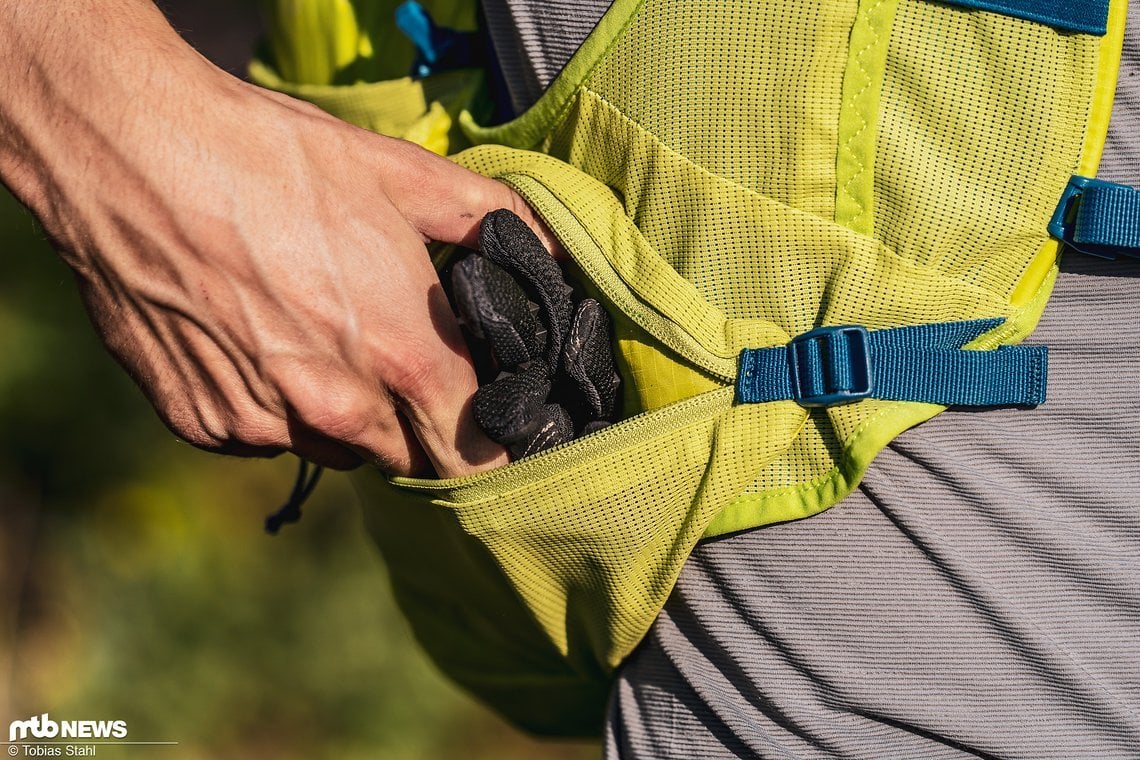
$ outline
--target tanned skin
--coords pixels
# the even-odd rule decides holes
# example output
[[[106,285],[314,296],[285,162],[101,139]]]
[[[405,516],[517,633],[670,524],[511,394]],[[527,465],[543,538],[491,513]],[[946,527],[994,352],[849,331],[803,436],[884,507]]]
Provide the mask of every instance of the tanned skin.
[[[91,319],[110,352],[126,367],[172,432],[200,448],[229,454],[270,455],[288,450],[322,465],[345,469],[367,462],[395,474],[463,475],[504,464],[507,454],[476,428],[468,407],[477,382],[468,354],[425,249],[430,240],[474,245],[483,214],[504,206],[517,212],[554,251],[557,245],[523,200],[503,184],[481,177],[407,142],[382,137],[346,124],[309,105],[250,85],[222,72],[185,44],[150,0],[0,0],[0,179],[36,215],[76,277]]]

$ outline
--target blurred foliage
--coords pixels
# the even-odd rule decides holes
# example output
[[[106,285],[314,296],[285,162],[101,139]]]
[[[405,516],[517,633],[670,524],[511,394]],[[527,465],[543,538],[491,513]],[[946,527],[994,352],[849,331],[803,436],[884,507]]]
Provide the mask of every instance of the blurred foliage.
[[[131,381],[104,352],[86,318],[69,272],[50,250],[29,214],[0,190],[0,514],[0,725],[44,712],[69,720],[124,719],[134,740],[176,740],[173,747],[98,747],[98,757],[343,759],[368,758],[589,758],[600,754],[590,745],[537,742],[516,732],[444,680],[417,649],[393,604],[381,564],[364,537],[356,498],[344,476],[330,473],[305,508],[305,519],[272,540],[260,531],[264,514],[277,506],[292,484],[294,462],[238,460],[204,454],[178,441],[161,425]]]

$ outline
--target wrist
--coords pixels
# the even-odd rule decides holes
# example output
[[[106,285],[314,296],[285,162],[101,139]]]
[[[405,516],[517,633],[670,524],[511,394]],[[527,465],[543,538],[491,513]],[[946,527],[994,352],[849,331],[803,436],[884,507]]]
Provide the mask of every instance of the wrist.
[[[108,187],[121,188],[117,181],[136,170],[161,141],[178,140],[178,125],[186,121],[194,93],[201,103],[210,100],[204,91],[224,86],[228,76],[216,69],[179,38],[152,3],[145,0],[81,0],[36,4],[13,0],[0,0],[0,180],[41,219],[50,235],[71,244],[62,219],[74,213],[70,206],[86,197],[106,196]]]

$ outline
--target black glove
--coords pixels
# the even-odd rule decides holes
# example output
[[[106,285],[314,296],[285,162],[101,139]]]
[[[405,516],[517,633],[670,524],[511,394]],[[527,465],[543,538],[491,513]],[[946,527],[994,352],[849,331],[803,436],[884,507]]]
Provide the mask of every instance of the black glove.
[[[481,343],[471,347],[476,363],[499,373],[493,381],[483,384],[475,394],[473,408],[476,421],[490,438],[508,447],[514,457],[526,456],[598,429],[614,421],[619,379],[613,364],[609,316],[596,300],[585,298],[574,304],[573,292],[556,263],[527,225],[509,210],[501,209],[485,216],[480,231],[481,255],[473,253],[455,264],[451,274],[452,297],[462,325]]]

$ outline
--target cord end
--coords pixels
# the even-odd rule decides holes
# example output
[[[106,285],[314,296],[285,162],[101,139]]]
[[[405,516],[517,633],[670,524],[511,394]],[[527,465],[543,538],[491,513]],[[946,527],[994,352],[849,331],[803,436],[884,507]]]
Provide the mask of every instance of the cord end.
[[[311,475],[309,463],[302,459],[299,463],[298,473],[291,493],[287,501],[277,510],[265,518],[264,529],[270,536],[276,536],[284,525],[298,522],[302,516],[301,507],[314,490],[323,472],[323,467],[313,465]]]

